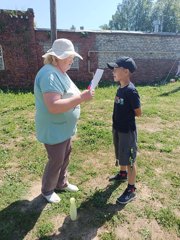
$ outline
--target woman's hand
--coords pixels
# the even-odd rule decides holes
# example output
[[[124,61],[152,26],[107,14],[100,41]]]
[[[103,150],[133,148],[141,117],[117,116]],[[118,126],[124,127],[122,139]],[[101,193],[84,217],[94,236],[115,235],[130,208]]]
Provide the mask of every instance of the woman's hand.
[[[84,90],[81,94],[82,101],[87,101],[91,100],[94,96],[95,92],[94,90]]]

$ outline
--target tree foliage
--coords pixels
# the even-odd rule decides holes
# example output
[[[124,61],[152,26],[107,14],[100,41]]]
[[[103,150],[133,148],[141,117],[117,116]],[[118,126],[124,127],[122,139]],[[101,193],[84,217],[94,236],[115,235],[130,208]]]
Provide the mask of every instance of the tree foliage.
[[[154,7],[152,13],[152,19],[160,21],[159,22],[160,28],[159,30],[163,32],[180,32],[180,1],[178,0],[157,0],[154,5]]]
[[[100,27],[103,29],[119,30],[134,31],[143,31],[150,32],[155,30],[165,32],[180,32],[180,0],[155,0],[157,1],[149,0],[122,0],[121,4],[119,3],[116,11],[112,18],[109,22],[109,24],[105,24]]]

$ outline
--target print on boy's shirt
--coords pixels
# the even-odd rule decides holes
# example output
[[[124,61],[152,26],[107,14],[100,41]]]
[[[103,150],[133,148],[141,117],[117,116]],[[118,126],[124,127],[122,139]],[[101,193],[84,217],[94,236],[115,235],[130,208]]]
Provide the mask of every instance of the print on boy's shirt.
[[[123,98],[119,98],[117,95],[115,98],[115,103],[117,104],[124,105],[124,99]]]

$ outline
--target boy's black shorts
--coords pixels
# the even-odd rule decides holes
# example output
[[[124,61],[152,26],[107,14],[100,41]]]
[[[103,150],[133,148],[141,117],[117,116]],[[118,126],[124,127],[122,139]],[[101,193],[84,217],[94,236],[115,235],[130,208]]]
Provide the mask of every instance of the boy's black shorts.
[[[135,162],[137,153],[137,132],[135,131],[130,131],[127,133],[125,133],[119,132],[113,129],[113,141],[115,149],[115,153],[116,159],[120,165],[124,166],[131,165],[131,161]]]

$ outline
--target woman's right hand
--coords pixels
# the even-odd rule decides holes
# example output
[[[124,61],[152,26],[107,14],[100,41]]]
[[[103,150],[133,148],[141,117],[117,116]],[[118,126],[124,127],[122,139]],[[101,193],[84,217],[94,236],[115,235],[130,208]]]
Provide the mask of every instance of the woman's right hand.
[[[87,101],[91,100],[94,96],[95,92],[94,90],[85,90],[81,93],[81,97],[83,101]]]

